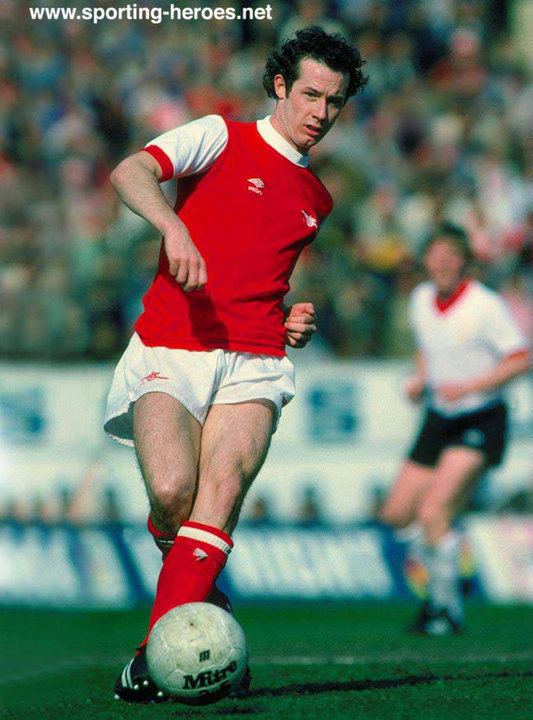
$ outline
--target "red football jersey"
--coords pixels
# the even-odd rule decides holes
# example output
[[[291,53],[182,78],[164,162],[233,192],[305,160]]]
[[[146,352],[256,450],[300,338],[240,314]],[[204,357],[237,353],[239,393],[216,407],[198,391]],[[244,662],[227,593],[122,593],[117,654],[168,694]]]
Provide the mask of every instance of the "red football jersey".
[[[186,293],[169,273],[166,255],[162,245],[157,273],[153,282],[143,299],[144,311],[136,322],[135,329],[145,345],[194,350],[222,349],[277,356],[285,355],[286,332],[283,323],[282,301],[289,289],[289,278],[301,251],[316,235],[320,224],[332,209],[332,199],[325,187],[309,169],[294,163],[271,146],[260,136],[255,123],[227,122],[228,140],[225,148],[210,168],[204,173],[179,179],[175,211],[188,228],[191,237],[206,263],[208,279],[205,289]],[[163,166],[166,162],[163,150],[156,148],[154,155]]]

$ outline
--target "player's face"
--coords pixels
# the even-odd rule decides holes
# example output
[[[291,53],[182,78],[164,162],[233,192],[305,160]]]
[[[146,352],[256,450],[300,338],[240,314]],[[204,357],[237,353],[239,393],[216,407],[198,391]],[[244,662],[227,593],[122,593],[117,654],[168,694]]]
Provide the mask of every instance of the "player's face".
[[[457,286],[461,281],[465,264],[465,259],[457,247],[444,237],[433,242],[426,253],[424,258],[425,266],[430,278],[435,284],[439,292],[443,294],[448,294],[454,291]]]
[[[275,75],[274,85],[278,98],[278,102],[272,118],[272,123],[276,130],[301,152],[305,153],[322,139],[333,125],[345,103],[349,79],[347,75],[333,70],[327,66],[311,58],[305,58],[299,62],[299,76],[293,84],[288,95],[283,75]]]

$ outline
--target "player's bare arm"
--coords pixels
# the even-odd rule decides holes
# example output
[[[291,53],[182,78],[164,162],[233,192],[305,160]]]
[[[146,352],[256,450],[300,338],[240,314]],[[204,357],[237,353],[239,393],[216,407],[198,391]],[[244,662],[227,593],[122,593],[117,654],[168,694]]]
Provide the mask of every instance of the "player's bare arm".
[[[515,378],[527,372],[531,367],[531,355],[526,351],[513,354],[505,358],[495,367],[490,372],[463,383],[446,383],[437,388],[437,392],[441,395],[442,398],[449,402],[457,400],[469,394],[491,391],[506,384]]]
[[[426,360],[420,351],[416,351],[414,357],[414,362],[415,368],[414,373],[407,378],[405,382],[404,389],[407,396],[412,402],[419,402],[426,386],[427,378],[427,365]]]
[[[287,331],[287,343],[290,347],[297,348],[303,348],[311,339],[317,329],[315,309],[313,303],[296,303],[285,309],[285,316],[284,325]]]
[[[163,236],[165,250],[169,264],[169,272],[186,291],[202,289],[208,280],[205,262],[195,246],[184,223],[179,219],[168,203],[160,188],[162,172],[158,162],[146,152],[139,152],[123,160],[111,173],[110,180],[120,198],[131,210],[151,223]]]

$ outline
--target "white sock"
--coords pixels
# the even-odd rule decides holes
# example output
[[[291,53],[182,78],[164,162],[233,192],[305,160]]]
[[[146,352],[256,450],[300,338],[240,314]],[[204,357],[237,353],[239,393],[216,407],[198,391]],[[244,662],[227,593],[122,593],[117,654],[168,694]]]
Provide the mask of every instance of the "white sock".
[[[409,557],[425,566],[428,564],[428,551],[422,526],[416,523],[413,523],[403,529],[397,530],[395,534],[398,540],[408,543],[408,553]]]
[[[436,609],[446,609],[453,619],[459,622],[463,619],[463,601],[459,578],[460,538],[456,532],[450,530],[436,545],[427,549],[429,579],[428,594],[432,606]]]

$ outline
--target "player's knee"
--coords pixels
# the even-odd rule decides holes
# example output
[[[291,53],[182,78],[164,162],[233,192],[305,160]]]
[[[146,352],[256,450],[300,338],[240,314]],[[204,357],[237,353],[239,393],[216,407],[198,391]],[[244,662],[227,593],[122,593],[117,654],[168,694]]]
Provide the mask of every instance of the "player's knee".
[[[386,504],[379,510],[379,517],[380,521],[394,528],[400,529],[408,526],[412,520],[410,514],[403,509],[396,506]]]
[[[173,483],[162,483],[153,489],[152,504],[157,515],[164,521],[165,525],[177,525],[187,518],[190,512],[193,499],[193,488],[186,485],[180,485]]]

